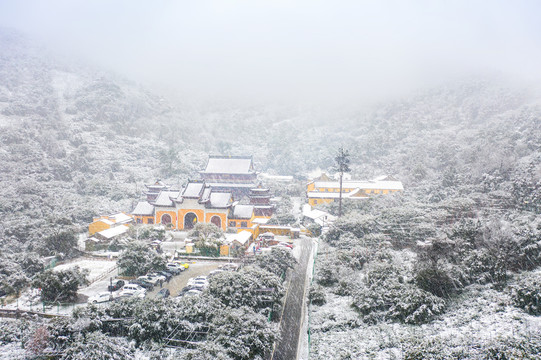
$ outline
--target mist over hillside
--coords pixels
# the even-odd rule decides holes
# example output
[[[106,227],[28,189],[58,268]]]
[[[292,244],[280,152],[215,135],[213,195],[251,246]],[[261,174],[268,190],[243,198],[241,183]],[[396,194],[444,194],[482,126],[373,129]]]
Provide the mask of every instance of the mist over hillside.
[[[245,108],[179,108],[167,103],[159,94],[151,94],[136,84],[109,72],[63,62],[15,31],[3,29],[0,35],[0,64],[1,188],[0,207],[5,219],[2,229],[5,240],[25,226],[37,229],[55,219],[65,218],[82,225],[98,213],[129,210],[143,182],[158,177],[179,184],[201,168],[208,154],[252,154],[259,170],[305,179],[307,173],[317,168],[331,170],[335,149],[342,144],[352,153],[353,175],[358,178],[370,178],[383,174],[394,174],[404,181],[408,189],[441,181],[452,173],[456,188],[487,186],[510,193],[514,182],[537,183],[541,169],[539,149],[541,130],[539,98],[527,89],[509,85],[501,80],[481,79],[455,83],[373,108],[334,112],[277,105]],[[495,178],[502,178],[491,185],[481,185]],[[41,230],[30,233],[35,237]]]
[[[294,185],[269,184],[276,195],[284,195],[272,222],[298,226],[315,226],[299,216],[300,206],[306,202],[305,185],[314,169],[334,174],[336,150],[341,146],[350,152],[351,177],[362,181],[389,174],[403,182],[404,192],[344,202],[339,219],[319,236],[301,238],[310,248],[300,248],[309,267],[297,275],[302,283],[311,278],[308,301],[312,341],[310,350],[314,359],[355,358],[437,358],[446,359],[461,353],[463,358],[484,359],[485,351],[506,356],[517,349],[536,356],[541,350],[541,339],[522,324],[538,323],[539,303],[523,305],[537,286],[541,260],[541,92],[512,77],[480,75],[428,82],[410,93],[401,91],[380,96],[385,86],[374,87],[374,98],[368,85],[359,93],[315,89],[318,97],[282,95],[272,102],[255,90],[246,101],[230,101],[222,94],[231,79],[232,99],[240,95],[233,73],[221,76],[216,98],[203,101],[185,91],[187,84],[162,92],[101,66],[65,57],[15,30],[0,28],[0,288],[12,296],[27,288],[44,268],[44,257],[54,255],[63,261],[77,255],[75,235],[85,233],[93,216],[133,210],[145,184],[160,179],[176,188],[197,177],[210,155],[252,155],[257,172],[293,176]],[[113,341],[158,358],[164,354],[163,335],[146,338],[148,329],[155,329],[154,298],[141,303],[121,303],[117,308],[150,315],[139,327],[142,331],[120,335],[106,327],[73,328],[71,346],[82,342],[80,335],[91,331],[100,342]],[[220,300],[205,295],[189,305],[222,321],[232,314],[238,317],[237,325],[251,335],[262,329],[276,335],[275,322],[263,317],[247,328],[253,309],[225,306],[220,301],[229,301],[230,293]],[[222,354],[231,347],[230,338],[245,347],[252,340],[240,341],[233,331],[212,351]],[[85,322],[100,307],[86,307],[69,321]],[[164,313],[176,322],[182,310],[163,301]],[[203,335],[209,332],[206,320],[182,319],[192,330],[197,322]],[[17,339],[17,325],[2,327],[1,339]],[[306,89],[306,83],[289,90],[290,79],[280,82],[285,95]],[[213,342],[179,350],[202,354]],[[335,202],[317,208],[339,216]],[[348,68],[339,70],[333,84],[343,82]],[[470,330],[484,325],[499,337]],[[146,75],[167,73],[166,68],[146,70]],[[258,284],[258,270],[245,277]],[[36,322],[24,330],[34,335]],[[472,344],[467,347],[455,339],[467,339]],[[253,79],[239,79],[247,87]],[[141,59],[125,66],[134,69]],[[360,78],[368,70],[362,69],[355,75]],[[298,77],[310,77],[310,70]],[[517,288],[527,294],[520,298]],[[271,348],[274,337],[265,343]],[[2,340],[0,345],[16,343]]]

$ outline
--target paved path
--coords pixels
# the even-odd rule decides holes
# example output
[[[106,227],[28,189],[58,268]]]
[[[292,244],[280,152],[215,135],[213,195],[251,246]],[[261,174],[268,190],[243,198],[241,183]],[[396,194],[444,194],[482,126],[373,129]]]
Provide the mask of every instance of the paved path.
[[[277,342],[273,353],[270,358],[272,360],[293,360],[297,358],[297,352],[303,313],[306,273],[308,262],[312,248],[312,243],[310,238],[302,238],[299,242],[301,249],[300,261],[290,274],[288,281],[288,289],[280,324],[281,340]]]

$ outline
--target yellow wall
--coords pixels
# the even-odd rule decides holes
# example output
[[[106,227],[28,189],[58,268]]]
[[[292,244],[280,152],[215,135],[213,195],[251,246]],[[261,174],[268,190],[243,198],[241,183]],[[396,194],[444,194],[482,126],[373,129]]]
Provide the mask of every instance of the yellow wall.
[[[231,221],[235,221],[236,223],[235,228],[241,228],[241,222],[247,222],[247,226],[246,227],[242,227],[242,229],[247,230],[246,228],[250,228],[254,225],[253,222],[254,218],[255,220],[254,212],[252,212],[252,215],[250,219],[239,219],[229,218],[228,221],[228,226]]]
[[[307,185],[307,189],[308,193],[310,191],[314,191],[315,187],[315,182],[311,182]]]
[[[221,229],[225,231],[227,226],[227,218],[225,213],[206,213],[205,216],[205,223],[211,223],[211,220],[213,216],[218,216],[221,220]],[[199,221],[199,217],[198,215],[198,219]]]
[[[179,209],[178,212],[178,229],[184,229],[184,218],[186,214],[190,213],[190,212],[195,214],[197,218],[197,222],[205,222],[204,211],[203,209]]]
[[[154,216],[146,216],[134,215],[135,223],[138,224],[149,224],[148,220],[152,220],[152,222],[150,224],[154,224]],[[142,222],[143,223],[138,223],[138,220],[141,220]]]
[[[259,231],[263,233],[270,232],[276,235],[283,235],[290,236],[291,234],[291,229],[289,228],[278,228],[261,226],[260,227]]]
[[[220,248],[220,256],[229,256],[229,246],[227,245],[221,245]]]
[[[243,231],[247,231],[251,233],[252,235],[252,239],[256,239],[259,236],[260,232],[260,225],[258,224],[256,224],[248,228],[237,228],[237,233],[239,233]]]
[[[330,203],[334,201],[334,198],[310,198],[309,197],[308,202],[312,207],[320,205],[326,203]]]
[[[173,228],[177,228],[177,217],[175,211],[156,211],[156,223],[161,223],[161,218],[163,214],[169,214],[171,217],[171,223],[173,227]]]
[[[103,222],[103,221],[98,220],[93,222],[89,225],[89,235],[92,235],[96,233],[110,228],[111,227],[110,225]]]

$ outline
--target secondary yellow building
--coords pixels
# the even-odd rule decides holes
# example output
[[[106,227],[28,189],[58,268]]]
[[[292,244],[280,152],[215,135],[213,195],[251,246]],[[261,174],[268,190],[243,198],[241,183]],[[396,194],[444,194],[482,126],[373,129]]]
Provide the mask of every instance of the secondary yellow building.
[[[396,192],[400,192],[404,190],[402,183],[396,179],[390,176],[384,176],[368,181],[344,180],[342,183],[342,200],[362,200],[367,198],[372,195],[385,194]],[[308,203],[313,207],[322,204],[338,201],[340,194],[340,185],[339,181],[329,181],[328,177],[324,174],[324,178],[321,177],[308,183],[307,190]]]
[[[124,213],[117,213],[117,214],[102,216],[93,218],[93,222],[89,225],[89,232],[90,237],[96,233],[109,229],[113,228],[120,225],[127,225],[133,223],[134,219],[133,217]]]

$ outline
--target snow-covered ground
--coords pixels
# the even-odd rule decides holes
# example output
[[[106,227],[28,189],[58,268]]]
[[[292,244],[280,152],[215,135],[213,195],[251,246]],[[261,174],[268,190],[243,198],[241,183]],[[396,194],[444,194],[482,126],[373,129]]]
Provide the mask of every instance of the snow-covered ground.
[[[116,261],[112,260],[105,260],[81,258],[73,260],[68,263],[59,265],[54,268],[55,271],[59,271],[69,269],[78,265],[82,269],[88,269],[90,272],[88,278],[91,282],[89,286],[80,288],[78,292],[80,301],[75,304],[68,304],[52,306],[46,306],[41,302],[38,290],[30,288],[23,292],[17,300],[7,305],[6,308],[11,309],[17,309],[31,311],[42,311],[53,314],[70,314],[75,307],[85,305],[86,299],[99,293],[107,291],[107,287],[110,281],[110,277],[114,277],[118,276],[118,269],[116,269]]]
[[[333,295],[330,291],[326,294],[327,302],[324,306],[312,306],[310,359],[336,359],[341,358],[364,359],[403,359],[404,345],[427,339],[453,344],[458,350],[459,347],[473,349],[481,343],[487,343],[502,338],[512,338],[520,334],[527,336],[541,331],[541,319],[527,314],[523,311],[513,306],[508,293],[491,289],[489,285],[472,285],[450,303],[446,313],[438,317],[430,323],[419,326],[407,325],[396,323],[380,323],[373,325],[365,324],[351,306],[351,297]]]
[[[60,271],[69,269],[77,266],[82,269],[88,269],[90,272],[88,276],[88,281],[92,282],[110,272],[116,267],[116,260],[111,260],[89,259],[85,258],[83,259],[77,259],[64,264],[59,265],[54,268],[55,271]]]

